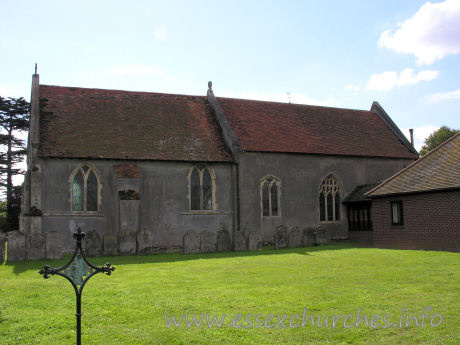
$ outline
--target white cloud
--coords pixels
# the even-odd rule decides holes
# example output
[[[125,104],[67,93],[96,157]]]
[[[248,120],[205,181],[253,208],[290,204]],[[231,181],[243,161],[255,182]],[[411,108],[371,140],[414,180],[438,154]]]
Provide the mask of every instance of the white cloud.
[[[158,76],[163,74],[162,70],[154,66],[135,64],[127,64],[129,65],[124,65],[111,68],[108,72],[121,76]]]
[[[379,74],[375,74],[371,75],[367,84],[366,90],[373,90],[386,91],[391,89],[395,87],[399,87],[403,86],[414,85],[422,81],[429,81],[437,78],[439,74],[439,71],[431,70],[423,70],[414,75],[414,70],[411,68],[406,68],[399,74],[394,71],[387,71]]]
[[[159,40],[166,40],[168,36],[168,34],[167,29],[163,26],[157,26],[159,27],[155,28],[154,33],[155,37]]]
[[[426,100],[430,102],[439,102],[447,100],[460,100],[460,89],[457,89],[457,90],[449,92],[432,94],[426,97]]]
[[[426,138],[432,133],[438,129],[439,129],[439,126],[429,125],[423,125],[425,126],[415,127],[414,130],[414,146],[418,152],[420,150],[423,145]],[[409,128],[402,128],[402,131],[406,136],[410,141],[410,135]]]
[[[398,81],[398,86],[414,85],[422,81],[429,81],[433,80],[437,78],[439,74],[439,71],[431,70],[423,70],[418,73],[414,76],[414,70],[410,68],[406,68],[400,73]]]
[[[350,84],[349,84],[344,87],[345,92],[346,91],[354,92],[352,93],[355,95],[359,95],[360,93],[360,88],[358,85]]]
[[[392,89],[397,83],[399,76],[398,78],[398,73],[393,71],[387,71],[385,72],[371,75],[366,87],[366,90],[377,90],[384,91]]]
[[[339,106],[339,103],[332,99],[328,99],[320,100],[308,97],[301,94],[296,93],[274,94],[268,94],[253,92],[237,93],[229,91],[231,92],[224,92],[216,96],[223,97],[238,98],[243,99],[258,100],[267,101],[288,103],[289,102],[297,104],[319,105],[326,106],[333,106],[331,105]]]
[[[460,53],[460,0],[447,0],[440,3],[433,3],[427,2],[410,18],[401,23],[397,23],[397,28],[384,31],[379,38],[378,45],[389,49],[399,53],[412,54],[416,57],[418,65],[428,65],[448,55]]]

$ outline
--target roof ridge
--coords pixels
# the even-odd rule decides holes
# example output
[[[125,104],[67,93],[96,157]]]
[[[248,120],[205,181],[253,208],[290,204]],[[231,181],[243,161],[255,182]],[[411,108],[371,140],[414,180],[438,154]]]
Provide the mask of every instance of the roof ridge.
[[[312,107],[323,108],[332,109],[347,110],[352,111],[369,113],[373,114],[373,112],[369,110],[359,109],[350,108],[336,107],[320,105],[307,104],[303,103],[293,103],[289,102],[273,101],[262,100],[252,99],[240,98],[230,97],[218,96],[217,99],[224,99],[235,100],[253,102],[259,102],[268,103],[279,104],[296,106],[305,107]]]
[[[411,169],[416,165],[423,161],[434,153],[438,151],[443,147],[450,142],[456,137],[460,135],[460,131],[450,138],[436,147],[425,155],[413,162],[409,165],[396,173],[381,183],[371,190],[366,193],[366,195],[368,195],[380,189],[387,184],[410,169]]]
[[[86,90],[105,91],[123,93],[127,93],[148,94],[159,95],[187,97],[199,97],[204,99],[208,98],[204,95],[200,95],[182,94],[169,93],[159,92],[137,91],[129,90],[114,89],[100,88],[93,88],[74,86],[62,86],[58,85],[40,84],[40,87],[44,86],[45,87],[49,87],[65,89],[75,89]]]

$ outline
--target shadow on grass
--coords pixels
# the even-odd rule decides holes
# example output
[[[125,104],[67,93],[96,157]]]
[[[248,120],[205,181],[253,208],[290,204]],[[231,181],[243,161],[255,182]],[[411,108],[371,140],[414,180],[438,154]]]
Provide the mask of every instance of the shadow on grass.
[[[158,263],[184,261],[196,260],[217,259],[226,258],[245,257],[292,254],[307,255],[311,255],[311,253],[327,250],[338,250],[354,248],[354,246],[347,244],[332,244],[327,246],[305,247],[280,249],[276,249],[272,246],[263,247],[260,251],[223,252],[215,253],[190,254],[174,253],[155,254],[132,256],[115,256],[110,258],[113,262],[113,264],[123,265],[147,263]]]
[[[315,255],[311,253],[323,251],[338,250],[358,248],[355,244],[349,243],[335,243],[323,246],[307,247],[276,249],[272,246],[265,247],[260,251],[225,252],[213,253],[192,254],[172,253],[162,253],[145,255],[125,256],[97,257],[91,257],[90,260],[94,265],[102,265],[109,261],[114,267],[135,264],[159,263],[198,260],[220,259],[225,258],[248,257],[274,255],[299,254],[300,255]],[[41,260],[21,262],[8,262],[3,264],[3,267],[13,267],[14,274],[19,274],[29,270],[40,270],[45,265],[49,265],[56,268],[62,266],[71,258],[71,254],[65,254],[61,260]]]

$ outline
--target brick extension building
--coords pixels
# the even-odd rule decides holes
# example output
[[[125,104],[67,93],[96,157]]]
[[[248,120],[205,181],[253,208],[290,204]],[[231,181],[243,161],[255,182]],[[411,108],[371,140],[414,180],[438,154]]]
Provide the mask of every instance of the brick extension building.
[[[373,236],[374,246],[410,249],[442,250],[460,251],[460,132],[455,136],[424,156],[371,190],[366,195],[372,199]]]

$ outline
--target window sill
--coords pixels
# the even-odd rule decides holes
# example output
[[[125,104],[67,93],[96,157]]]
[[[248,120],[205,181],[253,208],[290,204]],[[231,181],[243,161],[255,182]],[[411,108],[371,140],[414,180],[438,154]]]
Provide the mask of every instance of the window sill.
[[[320,224],[338,224],[342,222],[339,220],[335,220],[337,221],[320,221]]]
[[[277,216],[262,216],[262,218],[266,219],[277,218],[281,218],[281,215]]]
[[[104,217],[104,214],[100,212],[73,212],[71,213],[45,213],[44,212],[43,217]]]
[[[394,228],[399,229],[404,228],[404,224],[393,224],[392,223],[391,228]]]
[[[207,210],[195,210],[197,211],[193,211],[185,212],[181,213],[181,215],[228,215],[233,213],[230,211],[225,211]]]

